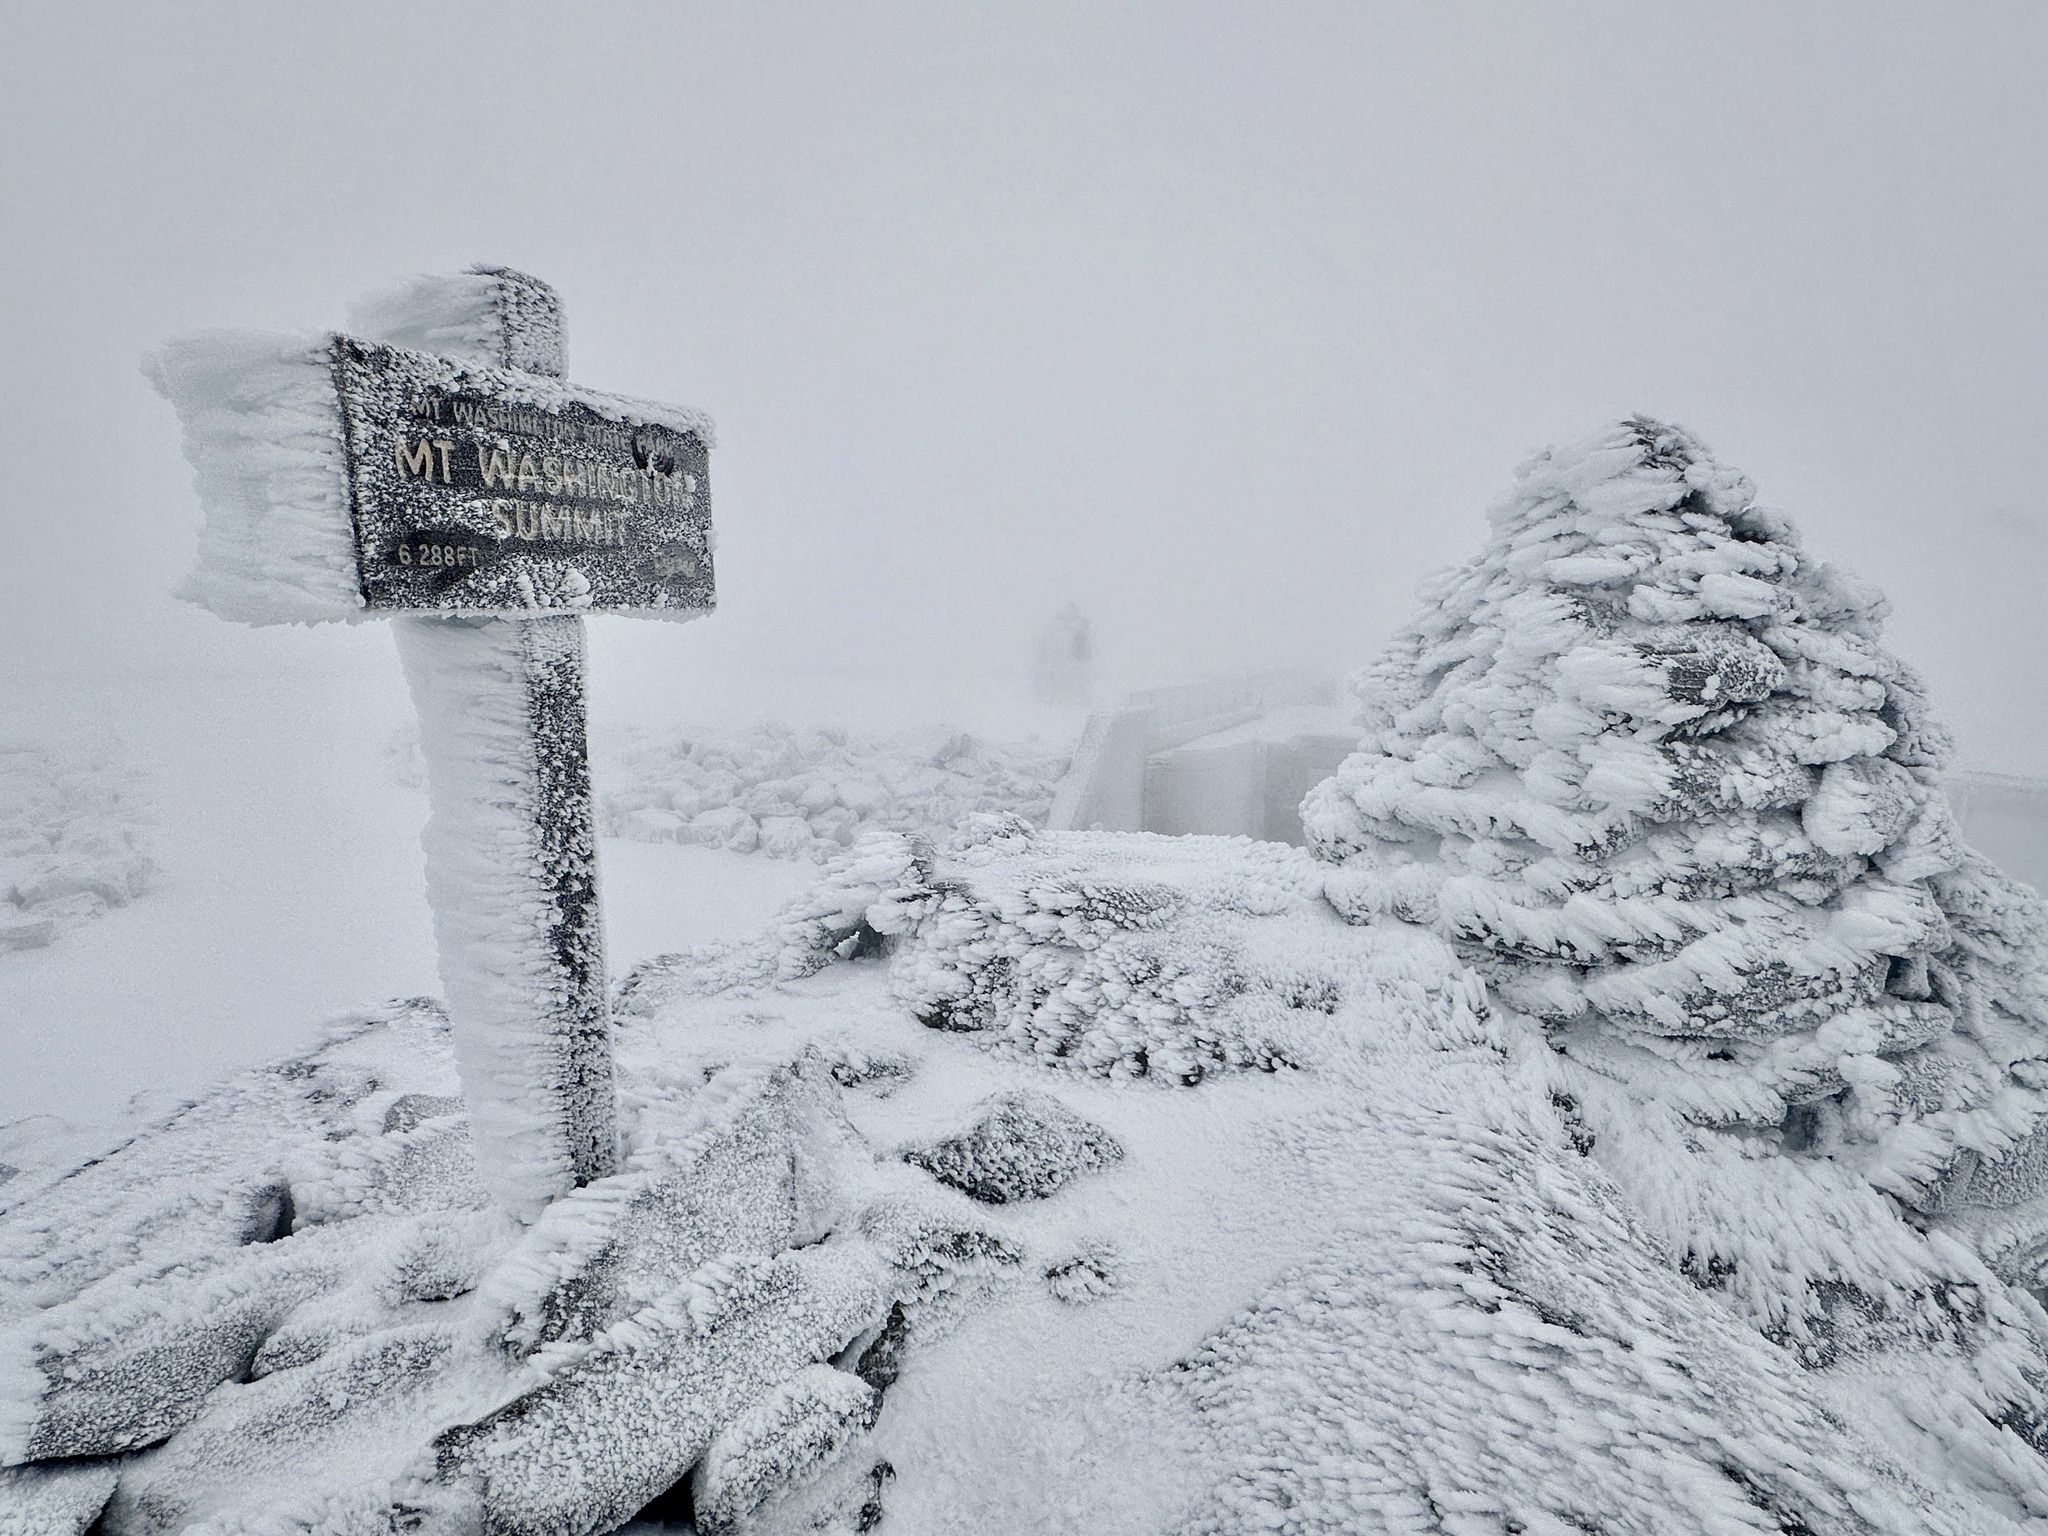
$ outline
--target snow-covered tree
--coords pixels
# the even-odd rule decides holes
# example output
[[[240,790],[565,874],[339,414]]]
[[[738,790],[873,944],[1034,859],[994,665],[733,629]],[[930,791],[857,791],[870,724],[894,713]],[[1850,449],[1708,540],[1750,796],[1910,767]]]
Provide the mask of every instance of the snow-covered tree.
[[[1963,845],[1941,783],[1950,743],[1928,716],[1920,679],[1881,643],[1882,596],[1805,552],[1791,525],[1683,429],[1636,418],[1530,460],[1491,517],[1485,550],[1427,585],[1422,615],[1360,679],[1364,744],[1303,806],[1313,848],[1330,863],[1328,897],[1354,923],[1396,918],[1443,935],[1572,1063],[1694,1123],[1728,1128],[1753,1148],[1845,1162],[1912,1211],[1957,1227],[2008,1277],[2039,1286],[2048,1235],[2048,932],[2040,900]]]

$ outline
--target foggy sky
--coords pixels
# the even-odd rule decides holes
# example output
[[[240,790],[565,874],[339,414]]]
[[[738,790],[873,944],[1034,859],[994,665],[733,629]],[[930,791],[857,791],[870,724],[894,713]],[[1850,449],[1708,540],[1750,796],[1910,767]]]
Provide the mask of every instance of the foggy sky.
[[[1794,516],[1815,553],[1851,564],[1892,594],[1894,646],[1923,666],[1971,761],[2048,770],[2048,525],[2034,485],[2048,397],[2045,9],[2037,5],[704,5],[334,4],[14,6],[0,73],[5,573],[0,629],[14,677],[346,659],[395,668],[381,635],[238,632],[166,596],[188,561],[198,514],[170,414],[137,373],[140,352],[172,333],[218,326],[336,328],[354,297],[409,272],[501,261],[545,276],[565,295],[573,380],[711,411],[721,613],[698,625],[594,624],[606,688],[661,709],[791,668],[936,678],[1019,666],[1037,626],[1068,597],[1092,613],[1110,660],[1136,676],[1304,660],[1348,672],[1406,617],[1418,578],[1477,547],[1484,510],[1528,451],[1639,409],[1686,423]]]

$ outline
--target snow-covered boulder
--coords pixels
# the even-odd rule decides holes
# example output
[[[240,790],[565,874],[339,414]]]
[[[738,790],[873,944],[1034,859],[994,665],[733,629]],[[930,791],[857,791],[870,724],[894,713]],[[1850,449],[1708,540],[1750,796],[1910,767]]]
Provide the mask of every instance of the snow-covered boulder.
[[[964,734],[856,735],[843,730],[802,731],[775,724],[740,732],[694,731],[683,737],[638,739],[600,767],[609,787],[600,806],[601,827],[610,835],[645,841],[691,841],[779,858],[827,862],[871,830],[940,837],[969,815],[1012,814],[1042,825],[1071,754],[1067,744],[1000,741]]]
[[[521,1536],[614,1529],[690,1473],[711,1448],[721,1425],[756,1411],[762,1397],[790,1389],[790,1381],[834,1355],[886,1314],[894,1288],[894,1272],[864,1244],[831,1243],[725,1266],[707,1303],[694,1291],[672,1292],[596,1338],[562,1364],[547,1382],[482,1418],[439,1437],[432,1485],[413,1496],[447,1531],[465,1530],[479,1519],[486,1530]],[[758,1468],[726,1503],[750,1508],[775,1487],[772,1467]],[[822,1458],[822,1453],[787,1468],[807,1475]],[[843,1452],[851,1430],[830,1447]]]
[[[787,859],[809,855],[820,839],[804,816],[792,814],[765,814],[759,824],[759,850],[768,856]]]
[[[1079,1176],[1116,1162],[1124,1154],[1113,1136],[1047,1093],[1015,1091],[992,1100],[969,1128],[934,1142],[905,1149],[905,1160],[927,1171],[940,1181],[987,1205],[1046,1198]]]
[[[643,806],[634,809],[618,812],[614,823],[617,835],[639,842],[675,842],[684,840],[687,824],[684,817],[672,809],[654,806]]]
[[[842,1071],[813,1050],[670,1080],[657,1060],[627,1057],[627,1166],[551,1204],[527,1227],[487,1207],[475,1175],[443,1016],[416,1002],[352,1022],[313,1055],[240,1077],[81,1168],[0,1186],[0,1530],[162,1533],[202,1526],[273,1531],[543,1532],[598,1536],[683,1484],[720,1444],[706,1493],[729,1521],[870,1478],[855,1442],[872,1422],[878,1388],[821,1386],[827,1360],[860,1356],[884,1331],[1016,1254],[853,1128],[840,1108]]]
[[[881,1406],[881,1394],[858,1377],[819,1363],[801,1370],[763,1396],[715,1437],[693,1480],[695,1524],[700,1536],[729,1536],[760,1527],[764,1504],[802,1495],[819,1472],[842,1462],[849,1441],[873,1427]]]
[[[692,817],[684,834],[690,841],[742,853],[753,852],[760,845],[760,827],[753,817],[740,807],[727,805],[701,811]]]
[[[142,777],[105,754],[80,749],[0,744],[0,952],[45,946],[65,930],[138,898],[154,885],[158,873],[150,844],[151,802]]]
[[[1881,644],[1882,598],[1806,552],[1788,521],[1681,429],[1637,419],[1532,460],[1495,510],[1484,552],[1430,584],[1421,616],[1362,680],[1364,745],[1303,807],[1332,901],[1355,922],[1397,917],[1441,933],[1487,978],[1496,998],[1543,1022],[1560,1051],[1596,1078],[1763,1145],[1855,1166],[1872,1185],[1967,1237],[2012,1277],[2039,1284],[2048,1255],[2048,925],[2038,900],[1964,847],[1940,781],[1949,750],[1913,671]]]
[[[0,1531],[9,1536],[86,1536],[106,1506],[118,1479],[118,1465],[105,1461],[78,1461],[0,1468]]]

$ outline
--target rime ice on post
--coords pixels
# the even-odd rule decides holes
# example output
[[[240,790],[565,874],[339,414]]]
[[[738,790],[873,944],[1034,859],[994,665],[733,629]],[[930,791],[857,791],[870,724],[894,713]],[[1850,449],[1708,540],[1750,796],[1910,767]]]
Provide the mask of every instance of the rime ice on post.
[[[188,596],[222,617],[255,624],[391,618],[420,721],[428,769],[427,880],[455,1040],[481,1168],[506,1207],[528,1217],[557,1194],[613,1171],[616,1154],[608,1004],[585,727],[583,612],[616,611],[683,620],[709,611],[714,599],[709,527],[708,420],[697,414],[564,385],[559,300],[543,282],[502,268],[417,280],[360,308],[355,335],[301,338],[214,334],[171,344],[150,361],[151,376],[180,413],[206,516]]]

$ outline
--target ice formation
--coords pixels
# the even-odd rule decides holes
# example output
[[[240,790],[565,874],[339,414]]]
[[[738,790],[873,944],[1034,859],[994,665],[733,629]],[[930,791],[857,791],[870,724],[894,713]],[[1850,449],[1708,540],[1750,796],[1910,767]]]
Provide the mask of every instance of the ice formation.
[[[149,793],[139,775],[103,754],[41,745],[0,745],[0,952],[44,946],[69,928],[137,898],[154,884],[158,870],[151,850]]]
[[[145,361],[144,372],[156,389],[179,407],[186,451],[204,514],[195,563],[179,594],[224,618],[257,625],[346,621],[364,617],[349,506],[342,422],[325,341],[315,337],[213,332],[169,343]]]
[[[530,1216],[556,1194],[614,1168],[615,1135],[604,956],[583,703],[584,639],[579,621],[559,618],[510,623],[439,618],[402,620],[395,638],[421,724],[430,815],[422,837],[441,977],[453,1019],[456,1052],[475,1103],[474,1128],[487,1181],[507,1207]]]

